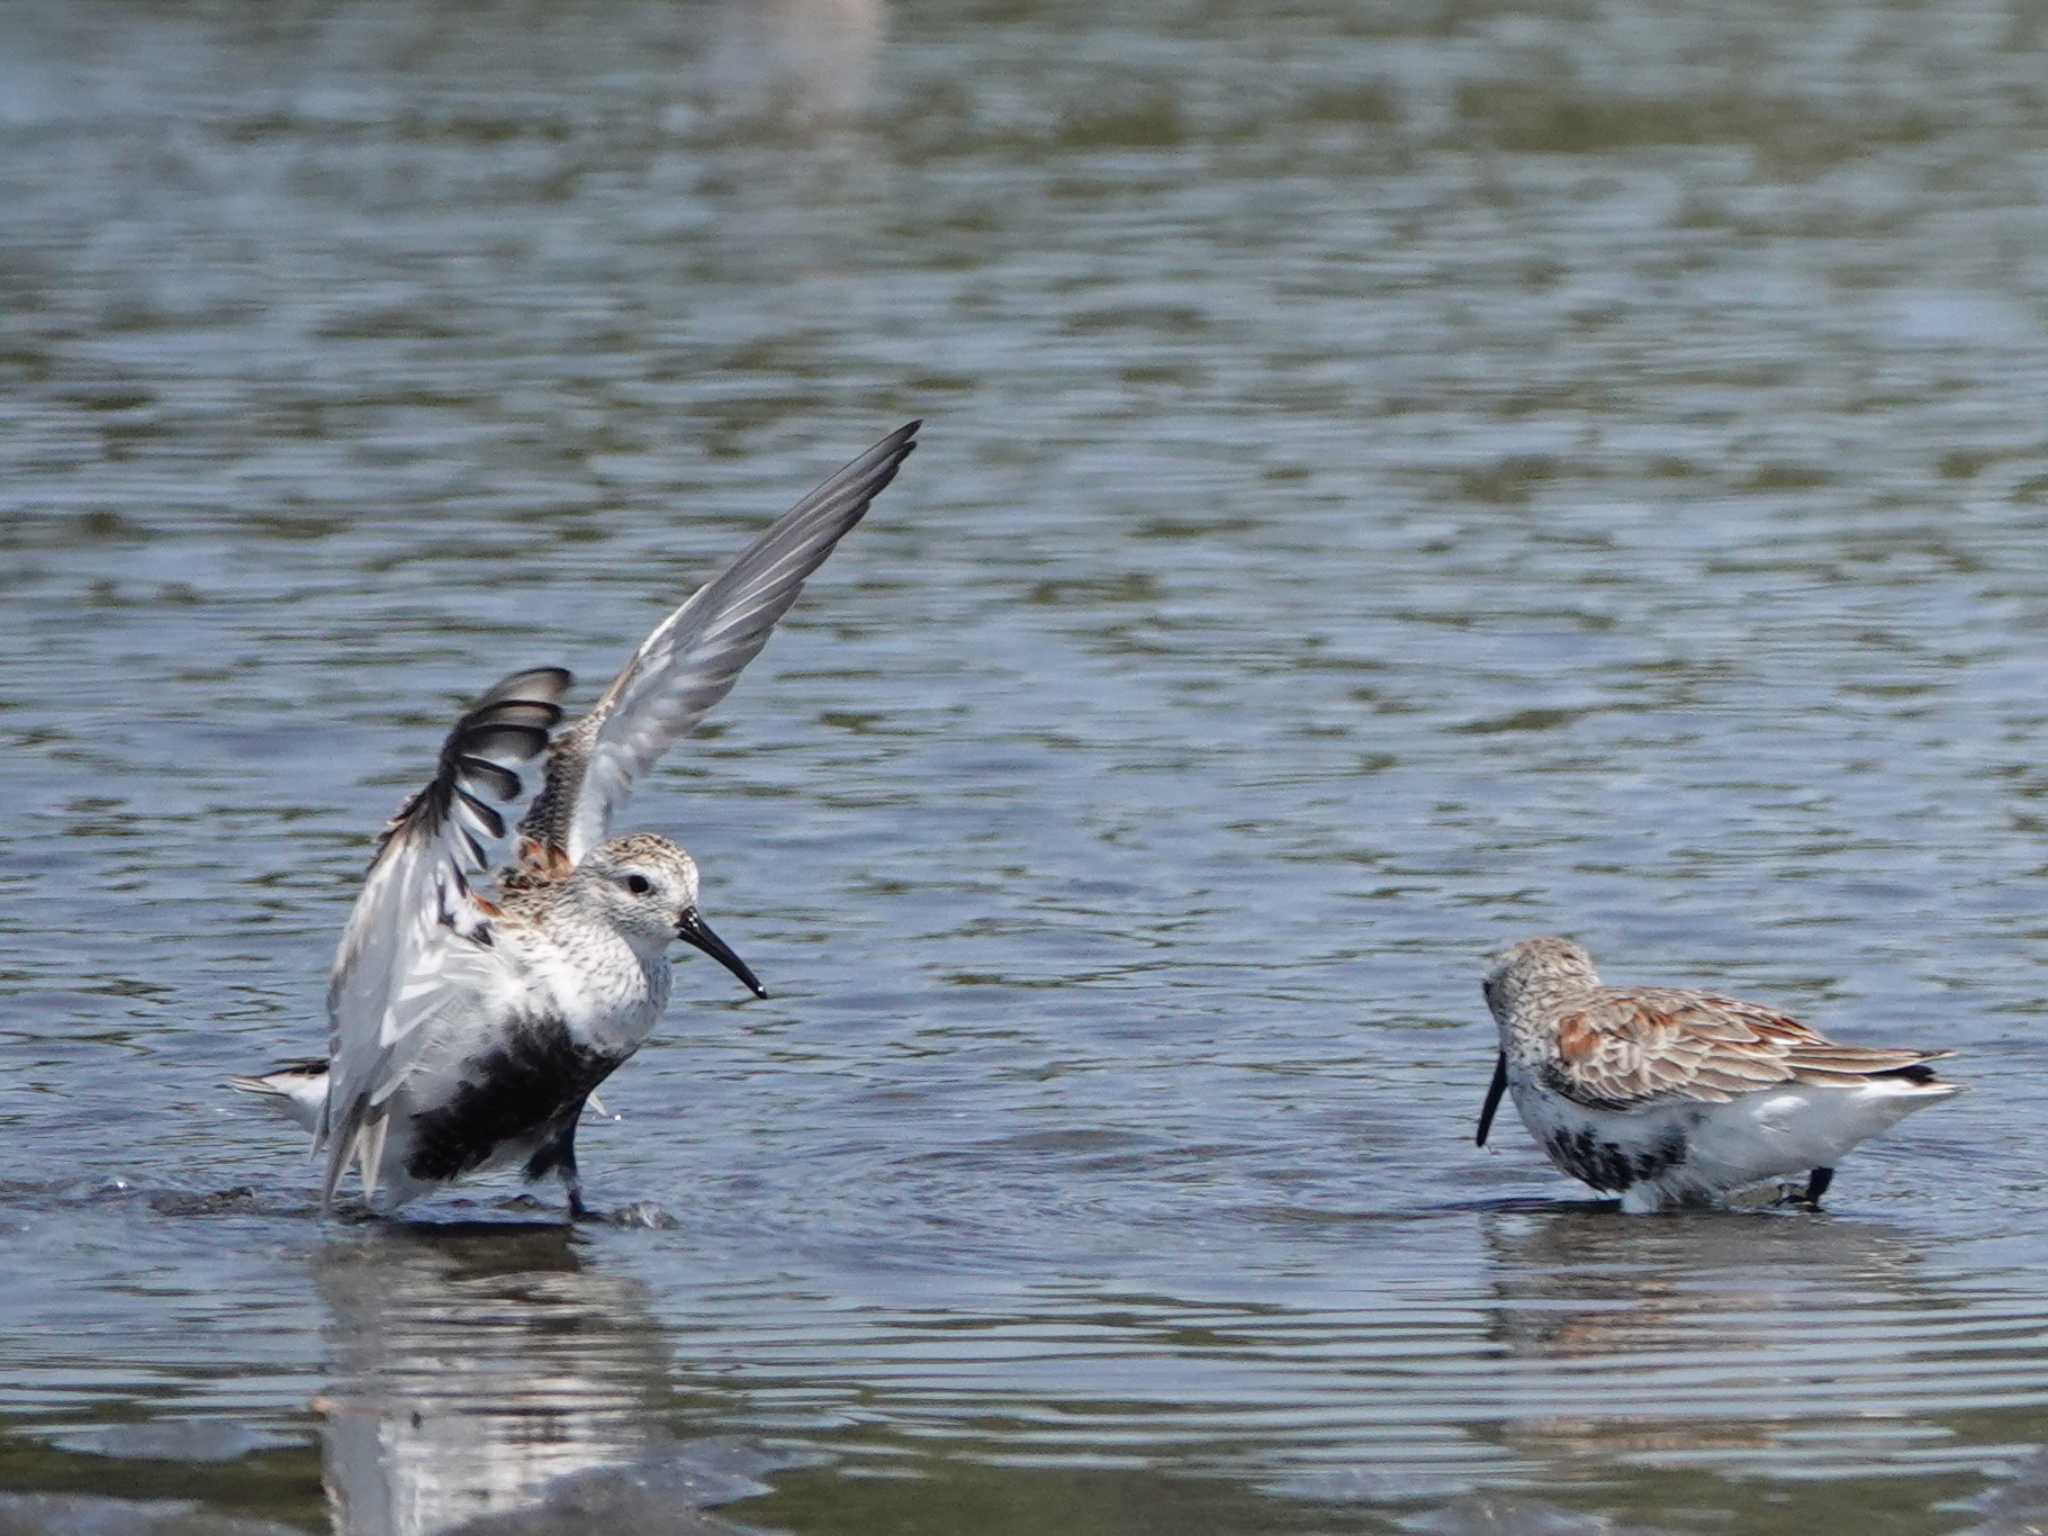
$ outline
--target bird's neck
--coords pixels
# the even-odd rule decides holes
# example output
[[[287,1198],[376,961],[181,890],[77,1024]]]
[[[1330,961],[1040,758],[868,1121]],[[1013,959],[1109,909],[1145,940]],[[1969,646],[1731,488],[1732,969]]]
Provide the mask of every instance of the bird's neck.
[[[1598,977],[1589,973],[1534,977],[1516,989],[1508,1014],[1496,1018],[1503,1049],[1513,1063],[1528,1065],[1547,1060],[1553,1047],[1551,1020],[1588,1001],[1599,986]]]

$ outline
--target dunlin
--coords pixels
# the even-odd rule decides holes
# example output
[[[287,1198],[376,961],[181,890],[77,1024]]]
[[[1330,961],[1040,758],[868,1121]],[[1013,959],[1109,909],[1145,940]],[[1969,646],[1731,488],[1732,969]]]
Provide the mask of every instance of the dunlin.
[[[640,1047],[665,1009],[671,986],[670,944],[678,938],[717,959],[757,995],[766,995],[750,969],[702,920],[697,865],[675,843],[646,833],[607,840],[612,819],[636,782],[727,693],[814,573],[914,449],[915,421],[879,442],[799,503],[653,631],[589,713],[553,738],[570,675],[552,667],[513,673],[475,702],[446,739],[435,778],[406,802],[384,831],[342,938],[328,989],[329,1058],[230,1081],[311,1129],[326,1156],[323,1209],[350,1163],[359,1166],[366,1201],[387,1210],[463,1176],[504,1167],[564,1181],[572,1217],[585,1214],[574,1146],[579,1114],[597,1086]],[[516,768],[547,752],[544,786],[519,827],[516,859],[489,900],[473,889],[524,790]]]
[[[1817,1205],[1841,1156],[1910,1113],[1959,1092],[1926,1064],[1951,1052],[1841,1045],[1770,1008],[1693,990],[1602,987],[1587,950],[1561,937],[1538,937],[1516,944],[1495,956],[1482,987],[1500,1034],[1499,1062],[1480,1119],[1476,1142],[1484,1146],[1502,1094],[1508,1091],[1530,1133],[1560,1170],[1621,1201],[1629,1212],[1717,1202],[1733,1191],[1777,1177],[1808,1174],[1804,1202]]]

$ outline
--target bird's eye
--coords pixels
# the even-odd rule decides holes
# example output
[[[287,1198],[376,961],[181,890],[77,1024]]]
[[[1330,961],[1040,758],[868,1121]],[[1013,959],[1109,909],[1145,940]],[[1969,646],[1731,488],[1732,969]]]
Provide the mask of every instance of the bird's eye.
[[[639,874],[630,874],[624,881],[625,888],[631,893],[637,895],[644,895],[652,890],[652,883],[645,877]]]

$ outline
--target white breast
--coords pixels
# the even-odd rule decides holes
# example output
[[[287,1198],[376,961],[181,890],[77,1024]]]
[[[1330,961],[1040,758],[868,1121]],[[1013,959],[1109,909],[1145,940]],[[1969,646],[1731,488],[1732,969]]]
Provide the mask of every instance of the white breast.
[[[624,940],[611,932],[577,932],[565,943],[560,936],[537,931],[519,951],[531,996],[546,995],[553,1015],[561,1019],[578,1043],[622,1056],[632,1053],[646,1040],[666,1007],[672,974],[665,956],[646,962]]]

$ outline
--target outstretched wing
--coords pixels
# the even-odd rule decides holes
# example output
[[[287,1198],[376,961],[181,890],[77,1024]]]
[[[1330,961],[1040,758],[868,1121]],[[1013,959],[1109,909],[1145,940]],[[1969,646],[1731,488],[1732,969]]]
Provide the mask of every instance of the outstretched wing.
[[[1933,1076],[1926,1063],[1952,1053],[1843,1045],[1772,1009],[1710,994],[1678,989],[1602,989],[1594,1002],[1559,1019],[1551,1085],[1570,1099],[1593,1108],[1627,1109],[1658,1101],[1726,1102],[1739,1095],[1787,1082],[1849,1086],[1874,1075]]]
[[[803,584],[855,525],[911,452],[921,422],[914,421],[892,433],[812,492],[654,630],[589,715],[558,735],[548,758],[545,786],[520,827],[519,859],[527,870],[549,875],[573,866],[605,837],[612,818],[637,779],[724,697],[802,590]]]
[[[460,719],[444,742],[435,779],[410,798],[385,829],[340,943],[329,981],[330,1069],[327,1101],[315,1145],[328,1148],[323,1204],[362,1140],[367,1196],[382,1138],[382,1107],[428,1032],[421,1027],[443,1010],[460,1005],[459,974],[492,945],[487,912],[471,898],[467,877],[481,870],[506,825],[496,806],[517,803],[522,783],[513,768],[540,755],[563,712],[557,702],[572,680],[564,669],[544,668],[511,674],[482,696]]]

